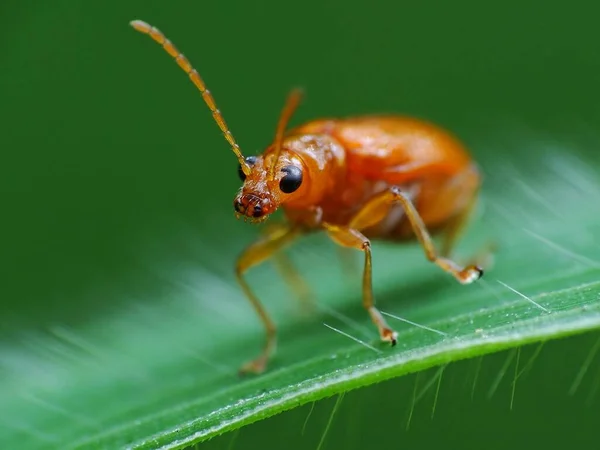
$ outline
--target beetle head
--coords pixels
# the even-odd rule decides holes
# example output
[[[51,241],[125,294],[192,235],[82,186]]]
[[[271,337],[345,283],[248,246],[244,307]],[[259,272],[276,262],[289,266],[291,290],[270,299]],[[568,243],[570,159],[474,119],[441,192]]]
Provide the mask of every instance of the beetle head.
[[[270,176],[269,172],[274,154],[269,152],[259,156],[250,156],[245,159],[251,170],[249,174],[245,174],[239,165],[238,172],[243,184],[234,200],[234,207],[237,217],[244,216],[245,220],[249,219],[253,222],[263,222],[284,203],[297,195],[301,195],[304,170],[304,165],[299,157],[285,150],[280,154],[275,166],[274,176]]]

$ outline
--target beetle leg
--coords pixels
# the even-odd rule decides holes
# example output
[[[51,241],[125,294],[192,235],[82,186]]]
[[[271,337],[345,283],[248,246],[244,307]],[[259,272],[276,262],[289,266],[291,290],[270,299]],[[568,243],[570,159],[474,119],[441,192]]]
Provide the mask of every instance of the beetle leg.
[[[283,253],[277,253],[273,258],[273,262],[275,267],[279,272],[282,277],[290,287],[296,296],[300,303],[301,307],[306,312],[314,310],[315,306],[311,289],[287,255]]]
[[[272,230],[268,235],[247,247],[238,258],[236,264],[236,277],[242,289],[258,315],[265,329],[266,335],[266,341],[262,352],[257,358],[243,365],[240,370],[241,373],[260,373],[264,371],[269,359],[275,351],[276,347],[276,329],[275,325],[262,304],[252,291],[243,275],[252,267],[270,258],[299,235],[300,230],[296,228],[282,227]]]
[[[444,257],[450,258],[457,242],[466,226],[477,202],[477,196],[479,189],[472,192],[469,200],[464,210],[451,220],[444,233],[440,255]]]
[[[300,274],[289,257],[280,250],[273,255],[272,260],[274,267],[277,270],[296,296],[305,312],[312,311],[315,307],[311,290],[309,286]],[[278,231],[279,229],[287,227],[287,225],[278,223],[269,223],[263,229],[263,233],[267,236]]]
[[[351,277],[355,276],[358,270],[357,262],[354,258],[354,252],[350,249],[346,247],[338,246],[338,255],[342,269],[345,272],[346,276]]]
[[[438,255],[431,237],[418,212],[409,197],[396,187],[393,187],[388,190],[381,193],[372,198],[357,214],[351,222],[350,227],[361,230],[375,224],[384,218],[392,204],[397,203],[401,205],[412,228],[425,252],[427,259],[435,264],[446,272],[452,275],[462,284],[469,284],[480,278],[483,274],[483,270],[479,267],[475,265],[470,265],[463,267],[452,260],[443,256]]]
[[[380,334],[381,340],[388,342],[395,346],[397,339],[397,333],[391,329],[381,314],[375,306],[372,285],[372,254],[370,241],[359,231],[352,228],[339,226],[323,223],[322,225],[329,235],[331,239],[341,246],[360,250],[364,251],[365,259],[363,273],[363,305],[370,315],[372,320],[378,328]]]
[[[477,196],[479,189],[475,189],[472,193],[470,198],[464,210],[454,218],[451,221],[447,226],[443,236],[442,245],[440,256],[451,259],[453,251],[459,238],[460,238],[477,203]],[[489,242],[477,252],[477,254],[470,258],[469,263],[481,267],[490,267],[493,263],[493,255],[497,249],[495,243]]]

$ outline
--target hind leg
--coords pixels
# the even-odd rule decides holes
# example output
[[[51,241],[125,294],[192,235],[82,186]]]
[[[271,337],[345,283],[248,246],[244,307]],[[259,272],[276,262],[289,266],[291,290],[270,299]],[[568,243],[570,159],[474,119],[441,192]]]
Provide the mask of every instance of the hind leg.
[[[443,233],[443,238],[440,251],[440,254],[445,257],[451,257],[454,249],[458,241],[462,235],[473,213],[477,203],[477,196],[479,188],[471,193],[471,195],[466,207],[461,212],[448,222]]]
[[[376,224],[384,218],[394,204],[399,204],[404,211],[411,230],[417,238],[423,249],[427,259],[452,276],[462,284],[469,284],[480,278],[483,274],[483,270],[475,265],[462,266],[453,260],[442,255],[436,247],[424,221],[409,197],[409,196],[396,187],[391,188],[373,197],[358,213],[349,224],[349,228],[361,231]]]
[[[456,195],[461,195],[469,198],[462,211],[449,221],[445,226],[442,235],[442,239],[440,251],[441,256],[451,259],[453,256],[453,252],[459,239],[463,236],[465,229],[473,215],[477,205],[480,188],[479,184],[472,184],[466,183],[464,192],[460,192]],[[492,265],[493,254],[496,249],[496,245],[491,242],[487,244],[468,260],[467,265],[471,265],[488,268]]]
[[[463,284],[468,284],[480,278],[484,272],[477,266],[462,267],[454,261],[439,254],[435,247],[423,220],[407,194],[394,186],[388,190],[376,195],[360,209],[347,226],[342,226],[325,223],[320,224],[328,234],[330,238],[342,247],[360,250],[364,253],[363,280],[363,304],[379,331],[381,339],[395,345],[397,340],[397,334],[387,323],[375,305],[372,283],[372,253],[370,240],[361,232],[377,224],[386,217],[393,205],[401,205],[413,231],[417,237],[428,259]]]

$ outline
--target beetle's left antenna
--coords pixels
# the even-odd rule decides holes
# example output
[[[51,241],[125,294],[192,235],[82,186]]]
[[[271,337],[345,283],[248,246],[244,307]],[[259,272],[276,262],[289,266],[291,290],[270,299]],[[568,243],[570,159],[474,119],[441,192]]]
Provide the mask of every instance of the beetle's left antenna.
[[[230,145],[238,160],[245,175],[250,175],[251,169],[242,154],[239,146],[236,142],[215,102],[215,100],[197,71],[193,67],[189,61],[173,44],[170,40],[166,38],[162,32],[155,27],[147,23],[140,20],[134,20],[129,23],[135,30],[148,35],[155,41],[162,46],[165,51],[174,58],[178,65],[186,72],[193,83],[199,90],[205,102],[211,111],[214,119],[220,128]]]
[[[277,125],[274,143],[275,155],[269,168],[269,174],[270,179],[274,179],[275,172],[274,174],[276,164],[282,151],[283,138],[288,124],[293,114],[297,108],[303,96],[303,91],[297,87],[289,93],[282,111]]]

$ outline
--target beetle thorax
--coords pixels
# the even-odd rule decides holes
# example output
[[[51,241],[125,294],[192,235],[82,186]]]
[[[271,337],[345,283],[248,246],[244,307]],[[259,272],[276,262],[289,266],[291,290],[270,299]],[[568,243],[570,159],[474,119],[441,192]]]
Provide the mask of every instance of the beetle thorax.
[[[333,137],[326,135],[315,135],[304,134],[289,136],[284,142],[284,150],[280,159],[292,158],[301,160],[303,168],[303,179],[302,184],[295,195],[286,200],[286,206],[296,209],[307,208],[317,205],[338,186],[345,176],[345,152],[342,146]],[[278,162],[280,166],[286,164]]]

